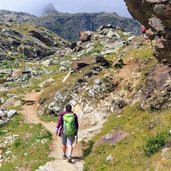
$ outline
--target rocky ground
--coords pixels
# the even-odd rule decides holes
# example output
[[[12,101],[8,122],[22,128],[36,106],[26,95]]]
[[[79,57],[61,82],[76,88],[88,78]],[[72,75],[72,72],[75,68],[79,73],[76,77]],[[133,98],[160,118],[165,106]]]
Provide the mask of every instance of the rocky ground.
[[[0,74],[0,125],[8,128],[8,124],[16,117],[16,113],[24,114],[23,120],[28,123],[41,124],[53,134],[55,127],[55,122],[47,123],[39,120],[41,117],[54,116],[56,118],[66,103],[70,103],[74,106],[74,111],[78,114],[80,126],[79,135],[79,141],[82,145],[82,150],[84,151],[93,137],[100,132],[111,113],[119,120],[116,124],[111,117],[112,123],[108,124],[118,128],[111,134],[109,129],[94,146],[94,150],[108,138],[109,144],[116,145],[120,142],[124,141],[132,133],[129,126],[124,131],[122,123],[127,126],[133,115],[125,116],[122,112],[132,106],[137,105],[142,114],[147,111],[160,111],[164,110],[169,111],[171,102],[171,69],[168,65],[159,64],[152,54],[153,44],[150,40],[135,36],[112,25],[106,25],[102,26],[95,32],[86,31],[81,33],[79,41],[70,44],[61,39],[45,29],[23,24],[17,27],[17,23],[9,23],[2,26],[0,34],[4,38],[1,42],[2,54],[0,58],[1,65]],[[67,165],[63,160],[59,159],[59,144],[57,144],[56,138],[52,135],[52,157],[56,157],[54,161],[50,162],[43,166],[39,165],[40,167],[36,166],[38,170],[48,170],[53,164],[57,167],[61,162],[70,170],[82,170],[82,162],[79,162],[72,166]],[[3,158],[4,153],[9,150],[2,149],[1,155],[1,159],[2,166],[5,165]],[[113,155],[107,154],[105,161],[113,161]],[[21,60],[20,55],[26,56]],[[61,168],[58,170],[66,170],[66,168]],[[7,35],[10,39],[5,39]],[[12,138],[14,143],[16,138]],[[151,123],[152,127],[156,124]],[[20,31],[24,28],[24,32]],[[24,51],[20,51],[23,47]]]

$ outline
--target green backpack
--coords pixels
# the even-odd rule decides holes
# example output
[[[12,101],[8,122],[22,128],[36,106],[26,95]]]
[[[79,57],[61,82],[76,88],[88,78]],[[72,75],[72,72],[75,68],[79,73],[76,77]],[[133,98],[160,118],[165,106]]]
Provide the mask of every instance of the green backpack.
[[[68,114],[64,114],[63,117],[63,124],[64,122],[63,129],[64,131],[63,132],[65,135],[70,136],[75,135],[76,130],[75,123],[75,117],[73,113],[66,113]]]

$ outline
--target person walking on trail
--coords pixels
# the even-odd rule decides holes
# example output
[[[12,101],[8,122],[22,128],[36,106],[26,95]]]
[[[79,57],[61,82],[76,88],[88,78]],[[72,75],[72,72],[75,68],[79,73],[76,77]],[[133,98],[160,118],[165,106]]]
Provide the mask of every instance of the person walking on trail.
[[[73,144],[75,140],[76,137],[77,139],[78,127],[79,127],[78,122],[78,118],[76,114],[72,111],[72,106],[69,104],[68,103],[65,107],[65,111],[60,113],[59,116],[56,128],[56,135],[59,135],[61,137],[62,143],[62,149],[63,153],[62,155],[65,160],[67,157],[68,162],[71,162],[72,160]],[[66,153],[68,150],[68,156]]]
[[[141,25],[140,27],[140,31],[143,37],[146,38],[146,29],[144,25]]]

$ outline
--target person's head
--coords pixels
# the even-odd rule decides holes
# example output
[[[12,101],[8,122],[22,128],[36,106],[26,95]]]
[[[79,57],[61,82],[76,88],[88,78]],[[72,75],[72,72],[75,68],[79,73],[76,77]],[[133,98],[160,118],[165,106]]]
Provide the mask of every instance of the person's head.
[[[65,108],[67,112],[71,112],[72,108],[71,104],[67,103],[69,104],[66,104]]]

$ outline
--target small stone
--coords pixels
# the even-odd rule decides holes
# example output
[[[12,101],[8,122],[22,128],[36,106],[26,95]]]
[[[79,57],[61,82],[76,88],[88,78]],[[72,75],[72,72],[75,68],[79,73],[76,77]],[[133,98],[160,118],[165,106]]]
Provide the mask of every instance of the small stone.
[[[5,101],[3,98],[0,98],[0,105],[2,105]]]
[[[4,156],[0,155],[0,160],[4,158],[2,157]]]
[[[8,151],[4,154],[10,154],[11,152],[12,151]]]
[[[91,133],[95,130],[93,129],[89,129],[88,132]]]
[[[169,134],[171,135],[171,130],[169,130]]]
[[[106,156],[106,161],[108,162],[114,159],[113,158],[112,156],[108,156],[107,158]]]

